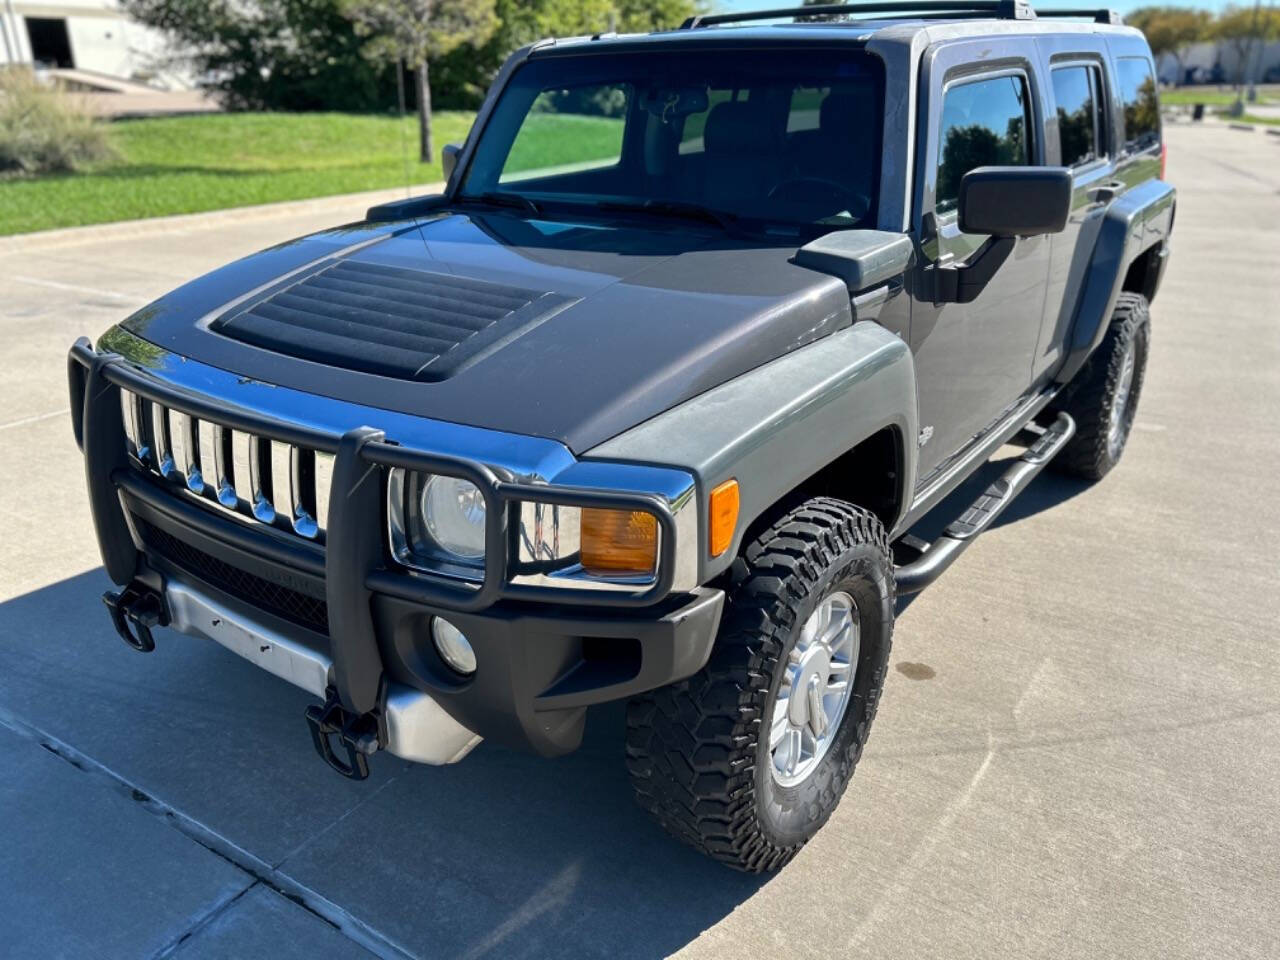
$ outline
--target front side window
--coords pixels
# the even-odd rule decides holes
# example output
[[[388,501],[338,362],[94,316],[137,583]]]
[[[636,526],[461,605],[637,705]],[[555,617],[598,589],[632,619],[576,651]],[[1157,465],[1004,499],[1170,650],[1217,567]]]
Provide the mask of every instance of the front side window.
[[[1117,74],[1123,108],[1125,124],[1125,147],[1131,151],[1142,150],[1160,144],[1159,106],[1155,82],[1150,63],[1140,58],[1121,58],[1116,62]]]
[[[1097,85],[1096,81],[1097,69],[1089,66],[1072,66],[1053,69],[1052,74],[1053,88],[1057,111],[1057,119],[1063,165],[1069,167],[1090,163],[1100,156],[1098,129]]]
[[[859,51],[791,48],[741,52],[654,50],[604,56],[564,55],[536,56],[513,74],[482,133],[460,188],[460,199],[481,201],[499,194],[518,194],[525,207],[551,217],[560,209],[592,207],[614,214],[648,216],[687,215],[693,206],[715,215],[706,220],[805,229],[874,224],[881,150],[883,71],[879,58]]]
[[[958,203],[960,182],[965,173],[980,166],[1026,165],[1031,163],[1029,105],[1025,78],[1020,75],[1006,75],[961,83],[948,88],[944,94],[939,135],[939,151],[935,209],[940,214],[954,211]]]

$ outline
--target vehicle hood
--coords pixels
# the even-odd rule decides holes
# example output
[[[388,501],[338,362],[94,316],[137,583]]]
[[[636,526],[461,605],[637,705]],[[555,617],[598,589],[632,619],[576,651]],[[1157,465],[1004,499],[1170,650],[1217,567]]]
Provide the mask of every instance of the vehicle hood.
[[[852,317],[848,294],[840,280],[791,264],[796,241],[751,242],[690,225],[543,221],[512,215],[441,213],[427,220],[356,224],[323,232],[256,253],[181,287],[123,322],[127,331],[173,352],[256,380],[398,412],[560,441],[576,454],[715,386],[850,324]]]

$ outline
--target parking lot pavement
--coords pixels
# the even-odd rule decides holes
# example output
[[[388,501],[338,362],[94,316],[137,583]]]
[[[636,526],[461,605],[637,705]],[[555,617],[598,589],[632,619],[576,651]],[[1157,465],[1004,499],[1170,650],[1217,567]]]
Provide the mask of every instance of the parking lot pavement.
[[[1046,474],[944,578],[901,610],[891,674],[873,737],[844,802],[817,839],[775,878],[735,875],[668,840],[632,806],[623,769],[620,709],[593,713],[582,751],[551,762],[484,745],[457,767],[426,769],[378,756],[369,782],[351,785],[328,772],[312,754],[301,714],[308,697],[215,647],[162,632],[156,653],[137,658],[113,637],[97,595],[104,589],[66,410],[64,350],[186,279],[246,252],[360,213],[313,210],[282,217],[222,215],[162,226],[0,246],[5,375],[0,386],[0,820],[0,952],[12,957],[484,956],[734,957],[784,952],[797,957],[1277,957],[1280,948],[1280,662],[1273,626],[1280,615],[1280,322],[1280,141],[1260,134],[1176,125],[1168,129],[1169,175],[1180,191],[1172,267],[1154,311],[1153,354],[1136,427],[1122,467],[1094,488]]]

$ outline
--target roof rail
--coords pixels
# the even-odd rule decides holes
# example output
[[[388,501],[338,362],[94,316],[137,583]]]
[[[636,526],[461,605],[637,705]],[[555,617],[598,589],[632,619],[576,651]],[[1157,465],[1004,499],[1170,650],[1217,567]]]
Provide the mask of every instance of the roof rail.
[[[855,15],[865,13],[931,13],[986,14],[998,19],[1031,20],[1037,16],[1027,0],[896,0],[875,0],[871,2],[833,3],[765,10],[746,11],[735,13],[696,15],[689,18],[682,24],[681,29],[691,29],[724,24],[792,17],[815,17]],[[1072,15],[1091,15],[1093,11],[1081,11]]]
[[[1106,8],[1087,9],[1051,8],[1036,11],[1037,16],[1045,18],[1091,18],[1095,22],[1100,24],[1123,25],[1124,21],[1122,16],[1118,11]]]

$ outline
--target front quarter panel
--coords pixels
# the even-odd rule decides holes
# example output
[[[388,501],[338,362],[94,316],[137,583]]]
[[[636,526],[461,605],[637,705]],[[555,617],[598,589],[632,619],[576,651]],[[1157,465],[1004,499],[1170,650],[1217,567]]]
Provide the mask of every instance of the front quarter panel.
[[[699,582],[705,583],[729,567],[750,524],[804,481],[873,434],[891,426],[902,441],[898,500],[904,509],[914,486],[918,426],[914,364],[907,344],[875,322],[863,321],[712,389],[588,451],[585,458],[677,467],[695,476],[701,516],[706,517],[708,492],[729,478],[739,481],[741,506],[733,544],[716,559],[708,555],[706,526],[699,530]]]

